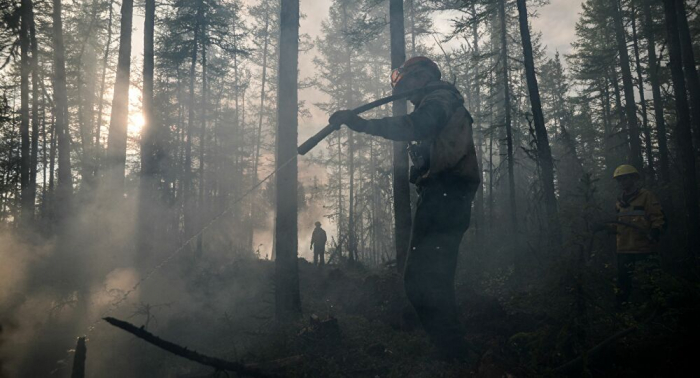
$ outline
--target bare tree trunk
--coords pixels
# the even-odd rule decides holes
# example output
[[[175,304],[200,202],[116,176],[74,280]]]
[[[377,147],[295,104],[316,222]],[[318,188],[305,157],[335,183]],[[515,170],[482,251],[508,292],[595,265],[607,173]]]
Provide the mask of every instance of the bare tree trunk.
[[[20,95],[21,101],[20,117],[21,121],[20,126],[21,141],[20,156],[21,218],[24,221],[29,221],[33,216],[33,201],[31,197],[30,186],[30,146],[29,119],[30,115],[29,108],[29,84],[30,62],[29,57],[30,41],[29,32],[31,5],[31,0],[21,0],[21,22],[19,34],[21,55],[20,82]]]
[[[670,173],[665,120],[664,119],[664,108],[657,68],[657,60],[654,27],[650,3],[652,0],[644,0],[643,6],[644,18],[644,33],[647,40],[648,68],[648,75],[652,90],[653,102],[658,143],[659,147],[659,158],[661,178],[666,183],[670,182]]]
[[[514,152],[511,113],[508,55],[507,35],[505,5],[505,0],[499,0],[498,9],[500,24],[500,56],[502,69],[504,97],[505,128],[506,132],[507,154],[508,183],[509,187],[509,212],[511,216],[511,228],[515,236],[518,231],[517,210],[517,206],[515,189],[514,166]]]
[[[298,169],[296,159],[288,164],[289,160],[295,158],[297,153],[298,121],[298,70],[299,28],[299,0],[281,0],[280,33],[280,50],[278,76],[278,115],[276,155],[276,165],[279,170],[276,177],[276,214],[275,225],[276,247],[275,274],[275,310],[276,320],[285,321],[299,318],[301,314],[301,306],[297,260],[298,251],[297,210]]]
[[[201,116],[200,143],[199,170],[199,187],[198,210],[198,227],[203,227],[205,212],[206,214],[206,207],[204,203],[205,183],[204,171],[205,167],[204,161],[205,157],[206,129],[207,103],[207,73],[206,46],[205,42],[206,34],[206,23],[203,22],[201,34],[202,46],[202,104],[200,118]],[[203,249],[203,238],[201,232],[197,239],[197,255],[201,257]]]
[[[676,4],[674,0],[664,0],[665,17],[667,33],[667,40],[672,78],[676,102],[677,122],[675,133],[679,150],[679,157],[685,200],[688,249],[692,257],[696,259],[700,256],[700,235],[697,231],[700,227],[700,207],[698,201],[698,184],[696,174],[696,167],[691,136],[690,114],[686,92],[686,84],[683,69],[681,46],[679,35]]]
[[[265,39],[263,45],[263,53],[261,82],[260,101],[260,108],[258,118],[258,123],[256,135],[253,169],[253,173],[251,176],[251,188],[257,183],[258,177],[260,150],[262,142],[262,127],[264,114],[265,98],[266,94],[267,68],[267,64],[269,41],[269,20],[270,16],[269,9],[266,9],[265,22]],[[251,194],[251,198],[249,216],[248,244],[252,250],[256,250],[253,245],[254,228],[253,221],[256,210],[256,200],[255,195],[257,191],[255,190]]]
[[[95,134],[95,156],[93,157],[97,160],[93,163],[94,170],[93,174],[96,178],[99,172],[100,158],[102,155],[101,140],[101,133],[103,118],[103,110],[105,87],[107,67],[109,60],[110,47],[112,39],[113,6],[114,0],[110,0],[107,33],[107,40],[105,45],[105,49],[103,57],[99,101],[97,114],[96,115],[97,119],[95,123],[96,127]]]
[[[693,47],[693,42],[688,23],[684,0],[675,0],[677,16],[677,23],[682,59],[682,63],[685,74],[687,88],[690,100],[690,114],[691,126],[693,133],[696,151],[700,151],[700,79],[697,71]]]
[[[32,86],[32,124],[30,174],[30,189],[31,208],[35,207],[37,184],[38,150],[39,128],[39,68],[38,59],[39,55],[33,9],[31,0],[29,2],[30,8],[28,12],[31,56]]]
[[[64,217],[70,209],[70,202],[72,195],[72,181],[70,152],[71,152],[69,128],[67,97],[65,63],[65,52],[63,39],[62,18],[61,14],[62,12],[61,0],[53,0],[53,32],[55,83],[55,108],[56,118],[55,131],[57,135],[58,163],[58,180],[57,191],[55,201],[57,205],[57,212],[60,217]]]
[[[484,142],[483,138],[484,134],[481,121],[481,102],[480,67],[479,63],[480,57],[480,52],[478,28],[478,22],[473,22],[472,26],[474,73],[474,91],[475,113],[474,129],[477,140],[476,142],[478,166],[483,169],[483,146]],[[484,204],[484,187],[482,179],[477,192],[474,205],[475,209],[477,224],[476,232],[483,238],[485,221]],[[476,10],[475,3],[471,3],[471,9],[472,17],[476,17]],[[480,178],[483,172],[479,172]]]
[[[554,178],[554,166],[542,109],[538,84],[535,72],[533,52],[527,16],[526,0],[517,0],[517,4],[519,13],[519,22],[524,54],[524,61],[528,90],[533,114],[537,145],[537,155],[541,169],[541,177],[549,228],[555,243],[561,243],[561,234],[557,212],[557,201],[555,193]]]
[[[196,15],[194,28],[189,75],[188,121],[187,123],[184,159],[183,182],[183,186],[182,195],[184,207],[184,223],[185,237],[188,238],[194,233],[194,216],[192,188],[192,133],[194,128],[195,116],[195,96],[196,66],[197,62],[198,46],[200,35],[199,30],[201,26],[201,20],[203,16],[203,2],[200,2]]]
[[[633,3],[631,3],[631,13],[632,17],[631,21],[632,27],[633,44],[636,70],[638,83],[638,92],[640,97],[640,101],[642,113],[642,127],[645,143],[648,175],[647,180],[654,182],[654,162],[652,150],[652,144],[651,135],[648,122],[647,106],[645,96],[644,83],[640,58],[638,38],[637,30],[636,11]]]
[[[120,38],[118,60],[108,138],[108,143],[105,160],[107,170],[106,175],[108,185],[115,195],[120,196],[124,189],[125,166],[126,162],[128,112],[129,108],[129,92],[131,41],[133,6],[133,0],[122,0]]]
[[[143,110],[144,124],[141,130],[141,159],[139,219],[140,223],[138,229],[139,245],[138,258],[145,258],[151,255],[156,244],[152,241],[156,239],[156,223],[159,217],[155,212],[159,209],[157,205],[157,182],[160,171],[159,156],[159,137],[155,120],[154,103],[154,43],[155,13],[156,5],[155,0],[145,0],[144,41],[143,82],[142,106]]]
[[[631,164],[642,170],[643,164],[636,111],[634,93],[634,89],[630,67],[630,63],[622,16],[621,8],[619,0],[613,0],[613,18],[615,26],[615,33],[620,61],[625,99],[625,106],[626,118],[628,125],[627,129],[629,137],[630,156],[629,160]]]
[[[409,243],[411,224],[410,187],[408,180],[408,156],[405,142],[393,142],[393,191],[396,257],[398,272],[403,273]],[[392,69],[400,67],[406,59],[405,52],[405,36],[403,6],[403,0],[390,0],[389,7],[391,46],[391,65]],[[392,112],[394,116],[407,115],[407,103],[405,99],[392,103]]]

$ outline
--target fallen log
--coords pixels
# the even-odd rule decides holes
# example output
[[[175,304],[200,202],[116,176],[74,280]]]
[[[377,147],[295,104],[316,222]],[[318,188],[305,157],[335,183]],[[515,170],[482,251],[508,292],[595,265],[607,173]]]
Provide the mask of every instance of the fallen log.
[[[200,364],[212,367],[219,371],[227,371],[234,372],[242,376],[266,378],[279,376],[270,373],[266,373],[255,367],[204,355],[195,351],[160,338],[152,334],[141,327],[137,327],[127,322],[110,317],[107,317],[102,319],[114,326],[134,335],[151,344],[178,356]]]

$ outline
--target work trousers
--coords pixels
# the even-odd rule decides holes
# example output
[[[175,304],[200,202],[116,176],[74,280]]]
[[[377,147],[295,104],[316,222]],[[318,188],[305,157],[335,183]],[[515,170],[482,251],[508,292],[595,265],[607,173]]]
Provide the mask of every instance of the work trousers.
[[[618,291],[616,297],[618,306],[620,306],[624,303],[629,301],[633,286],[632,282],[635,272],[639,264],[644,264],[646,269],[643,270],[646,274],[650,274],[655,265],[656,261],[653,257],[653,253],[617,253],[617,267],[618,275],[617,279]]]
[[[411,239],[404,272],[404,284],[406,293],[430,339],[444,357],[465,358],[467,352],[463,329],[460,323],[456,306],[454,281],[460,242],[469,225],[472,194],[463,186],[433,183],[420,188],[416,211],[412,226]]]
[[[322,266],[325,265],[325,245],[318,246],[318,248],[315,244],[313,249],[314,253],[314,265],[318,264]]]

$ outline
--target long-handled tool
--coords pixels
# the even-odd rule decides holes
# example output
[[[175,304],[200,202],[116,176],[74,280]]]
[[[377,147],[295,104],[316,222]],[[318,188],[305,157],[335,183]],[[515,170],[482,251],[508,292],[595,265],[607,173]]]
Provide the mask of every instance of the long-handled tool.
[[[443,84],[435,84],[397,94],[376,100],[372,102],[363,105],[352,110],[353,113],[358,114],[397,100],[408,98],[416,94],[431,91],[438,89],[453,89],[453,85]],[[334,131],[339,129],[341,125],[333,125],[329,124],[313,136],[299,146],[297,150],[299,155],[305,155],[319,143]]]

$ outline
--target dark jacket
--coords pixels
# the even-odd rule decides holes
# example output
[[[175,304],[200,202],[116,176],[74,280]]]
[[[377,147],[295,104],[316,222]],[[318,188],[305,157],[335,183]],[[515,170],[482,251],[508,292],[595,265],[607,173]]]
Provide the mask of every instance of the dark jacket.
[[[467,184],[474,193],[481,180],[473,138],[472,124],[473,120],[471,116],[464,106],[464,99],[457,89],[453,87],[449,89],[437,89],[427,94],[411,114],[366,121],[364,132],[397,141],[415,141],[419,142],[426,154],[426,158],[429,162],[427,169],[420,172],[416,184],[420,185],[436,179],[458,180]]]

